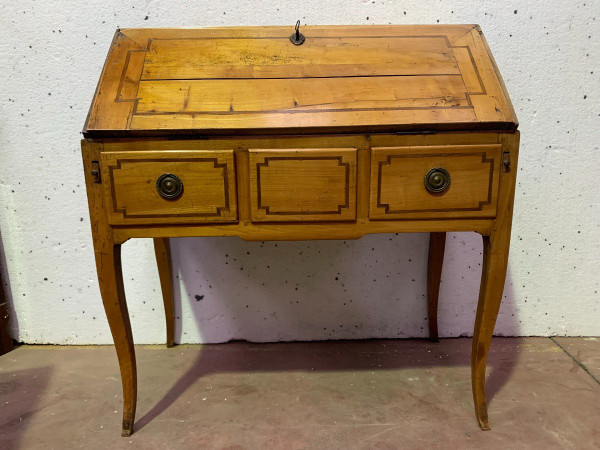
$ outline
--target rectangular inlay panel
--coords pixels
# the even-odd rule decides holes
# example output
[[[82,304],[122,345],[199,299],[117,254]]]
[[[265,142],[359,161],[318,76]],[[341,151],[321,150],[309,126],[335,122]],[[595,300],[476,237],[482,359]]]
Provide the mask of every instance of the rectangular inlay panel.
[[[357,149],[301,149],[269,150],[251,149],[249,153],[250,171],[251,209],[253,221],[312,221],[333,220],[337,221],[354,220],[356,216],[356,171]]]
[[[237,220],[235,174],[233,150],[219,150],[217,151],[153,151],[107,152],[102,154],[102,176],[107,178],[106,191],[109,219],[112,224],[233,222]],[[159,194],[156,183],[159,177],[164,174],[172,174],[179,178],[184,186],[182,192],[176,199],[165,199]]]
[[[423,129],[431,130],[516,129],[516,118],[494,64],[478,27],[473,25],[428,26],[303,27],[306,40],[300,47],[290,43],[290,27],[243,27],[232,29],[175,30],[171,29],[119,29],[115,37],[84,132],[86,137],[99,137],[118,130],[122,136],[141,136],[158,128],[163,135],[193,134],[192,130],[201,129],[203,134],[236,134],[243,130],[297,134],[298,130],[312,128],[321,132],[347,132],[371,125],[387,131]]]
[[[501,145],[457,145],[453,146],[386,147],[373,148],[371,163],[370,215],[371,219],[495,217],[500,165]],[[450,185],[445,191],[438,193],[429,192],[425,186],[425,176],[433,168],[443,168],[450,173]]]

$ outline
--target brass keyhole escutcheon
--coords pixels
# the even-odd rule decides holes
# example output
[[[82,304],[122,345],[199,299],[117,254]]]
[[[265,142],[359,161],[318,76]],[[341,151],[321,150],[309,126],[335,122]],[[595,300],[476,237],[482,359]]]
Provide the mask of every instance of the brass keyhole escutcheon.
[[[176,198],[180,196],[183,190],[183,184],[179,177],[175,175],[166,173],[160,176],[157,180],[156,184],[157,190],[159,194],[163,198],[171,200]]]
[[[424,182],[427,190],[433,193],[438,193],[443,192],[449,188],[450,182],[450,175],[448,171],[442,168],[433,168],[427,172]]]

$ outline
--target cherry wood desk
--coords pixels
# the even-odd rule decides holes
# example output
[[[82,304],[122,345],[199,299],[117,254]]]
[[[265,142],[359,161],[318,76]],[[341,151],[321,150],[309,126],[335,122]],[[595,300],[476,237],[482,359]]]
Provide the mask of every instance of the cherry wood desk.
[[[437,300],[447,231],[474,231],[482,234],[484,249],[482,279],[474,331],[472,358],[472,385],[476,417],[482,429],[489,429],[484,387],[487,356],[503,292],[509,248],[519,140],[517,120],[500,75],[479,26],[472,25],[434,26],[369,26],[261,27],[200,29],[120,29],[115,34],[83,132],[82,150],[99,284],[119,360],[123,389],[123,436],[133,432],[137,393],[135,352],[122,279],[120,246],[131,238],[154,238],[167,322],[167,345],[173,345],[173,300],[168,238],[187,236],[235,236],[250,240],[353,239],[370,233],[430,232],[428,291],[430,334],[437,340]]]

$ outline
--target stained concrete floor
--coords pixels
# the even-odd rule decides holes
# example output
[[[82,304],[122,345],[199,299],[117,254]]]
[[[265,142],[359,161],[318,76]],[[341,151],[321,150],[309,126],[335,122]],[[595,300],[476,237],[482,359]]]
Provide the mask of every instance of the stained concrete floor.
[[[0,449],[13,448],[95,448],[318,449],[479,448],[600,448],[600,338],[494,338],[488,366],[488,401],[492,431],[479,431],[473,412],[470,381],[470,338],[442,340],[439,344],[418,340],[382,340],[304,343],[254,344],[239,342],[219,345],[163,347],[157,346],[136,346],[139,378],[139,402],[134,436],[120,438],[121,386],[113,347],[76,347],[22,346],[0,358]]]

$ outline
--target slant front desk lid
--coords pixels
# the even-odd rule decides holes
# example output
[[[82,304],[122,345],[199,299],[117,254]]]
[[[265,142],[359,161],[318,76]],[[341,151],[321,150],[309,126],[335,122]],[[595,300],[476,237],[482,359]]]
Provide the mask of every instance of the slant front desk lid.
[[[116,32],[83,130],[86,138],[103,137],[252,134],[431,131],[442,130],[516,130],[517,120],[500,75],[480,29],[475,25],[432,25],[428,26],[308,26],[299,28],[306,40],[299,46],[289,41],[294,27],[249,27],[190,29],[121,29]]]

